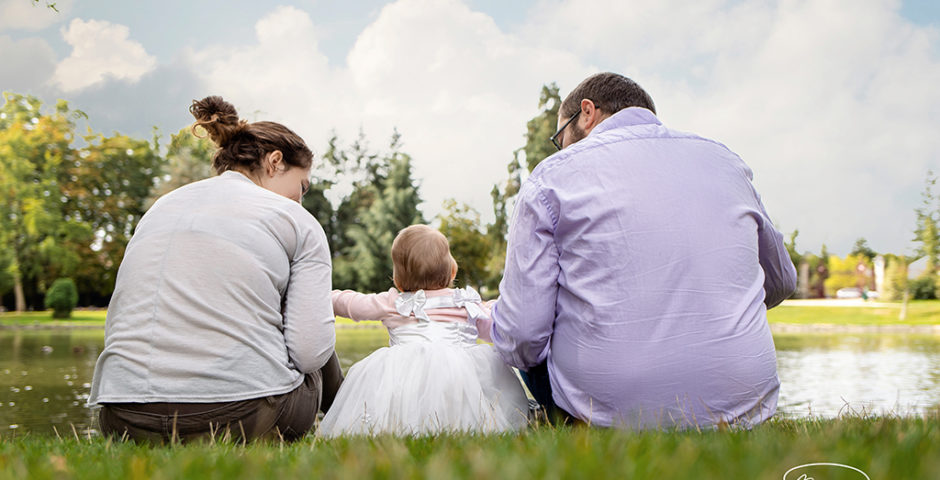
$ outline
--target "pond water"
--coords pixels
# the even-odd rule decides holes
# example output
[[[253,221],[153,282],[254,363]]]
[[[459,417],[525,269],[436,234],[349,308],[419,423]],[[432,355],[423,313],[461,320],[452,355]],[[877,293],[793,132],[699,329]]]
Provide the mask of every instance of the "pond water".
[[[940,337],[897,334],[827,334],[791,334],[774,336],[778,352],[778,369],[781,382],[778,415],[788,417],[833,417],[843,413],[888,413],[906,415],[921,413],[940,404]],[[83,405],[87,399],[96,359],[103,346],[103,330],[0,330],[0,438],[29,433],[33,435],[86,435],[94,431],[93,413]],[[377,348],[388,344],[385,329],[344,329],[337,332],[337,350],[344,370]]]

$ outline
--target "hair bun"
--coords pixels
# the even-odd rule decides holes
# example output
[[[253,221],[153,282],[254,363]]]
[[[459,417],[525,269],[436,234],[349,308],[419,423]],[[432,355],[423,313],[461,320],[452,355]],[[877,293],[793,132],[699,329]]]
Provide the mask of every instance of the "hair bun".
[[[245,122],[239,120],[235,107],[219,96],[209,96],[199,101],[194,100],[189,110],[196,120],[192,128],[193,134],[197,135],[195,129],[198,125],[206,130],[211,140],[219,147],[224,145],[237,133],[244,128]]]

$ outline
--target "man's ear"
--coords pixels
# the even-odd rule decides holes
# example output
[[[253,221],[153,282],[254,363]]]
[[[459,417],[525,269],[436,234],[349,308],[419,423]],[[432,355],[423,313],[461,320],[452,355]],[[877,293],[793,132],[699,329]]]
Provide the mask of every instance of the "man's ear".
[[[581,113],[578,120],[579,128],[585,132],[589,132],[606,117],[603,117],[601,112],[597,108],[595,104],[589,99],[582,99],[580,105],[581,109]]]
[[[276,149],[275,151],[268,153],[265,157],[263,162],[266,173],[271,177],[276,173],[282,170],[284,166],[283,153]]]

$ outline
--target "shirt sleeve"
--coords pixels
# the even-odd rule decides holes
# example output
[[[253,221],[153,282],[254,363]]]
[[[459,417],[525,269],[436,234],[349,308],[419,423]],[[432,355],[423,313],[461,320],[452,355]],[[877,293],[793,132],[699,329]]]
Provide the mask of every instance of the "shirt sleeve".
[[[541,364],[547,357],[554,324],[559,272],[559,255],[554,239],[555,220],[548,202],[533,182],[526,182],[520,192],[510,227],[504,273],[499,290],[501,295],[492,308],[492,341],[506,363],[521,369]]]
[[[759,262],[764,274],[764,285],[765,297],[764,302],[768,309],[776,306],[794,293],[796,289],[797,275],[796,270],[784,245],[783,235],[774,227],[759,197],[757,198],[761,216],[758,229],[758,246]]]
[[[340,291],[335,289],[332,293],[332,303],[335,314],[341,316],[349,318],[355,321],[373,320],[380,321],[389,316],[391,312],[391,299],[396,290],[392,289],[387,292],[376,294],[365,294],[349,290]]]
[[[298,370],[304,373],[310,373],[323,367],[335,350],[335,321],[330,300],[331,284],[331,264],[325,235],[311,216],[309,228],[303,228],[298,236],[295,254],[290,263],[290,275],[284,308],[284,334],[290,360]]]

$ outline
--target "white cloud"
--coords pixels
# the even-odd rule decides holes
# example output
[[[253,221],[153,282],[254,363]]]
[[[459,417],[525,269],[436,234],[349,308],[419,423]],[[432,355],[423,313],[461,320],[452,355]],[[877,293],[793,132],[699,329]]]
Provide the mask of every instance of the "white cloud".
[[[754,168],[756,183],[773,217],[786,232],[800,228],[799,248],[818,250],[823,241],[835,252],[846,253],[856,237],[865,236],[875,249],[905,253],[913,226],[913,213],[926,169],[940,170],[940,138],[934,131],[940,117],[940,67],[937,29],[916,26],[898,16],[898,1],[725,0],[638,2],[607,0],[544,1],[515,31],[502,31],[492,19],[455,0],[401,0],[387,5],[361,33],[345,61],[329,63],[317,44],[319,28],[302,9],[280,7],[257,23],[255,43],[239,47],[217,46],[190,52],[188,60],[210,92],[228,97],[246,118],[279,120],[297,131],[312,145],[324,145],[332,129],[351,140],[361,126],[374,145],[382,145],[396,125],[414,162],[429,216],[437,213],[443,199],[453,197],[489,215],[491,184],[503,180],[511,152],[523,144],[525,122],[535,114],[540,85],[556,80],[564,94],[590,73],[600,70],[618,71],[636,79],[654,96],[662,119],[673,128],[698,132],[727,144]]]
[[[317,29],[306,13],[290,7],[281,7],[257,23],[257,45],[238,48],[215,47],[191,54],[192,62],[214,93],[229,97],[243,115],[251,120],[253,111],[260,111],[258,119],[280,120],[299,133],[312,145],[324,145],[333,128],[345,139],[353,139],[361,126],[374,146],[383,146],[396,126],[403,135],[404,150],[412,156],[428,216],[438,213],[443,200],[451,197],[469,203],[486,215],[491,211],[489,191],[493,184],[504,179],[512,151],[524,144],[525,122],[535,114],[540,85],[560,77],[574,83],[589,70],[583,66],[561,75],[556,64],[580,65],[576,56],[559,50],[524,47],[516,37],[501,31],[490,18],[452,0],[403,0],[384,7],[374,22],[360,34],[344,65],[332,68],[316,45]]]
[[[67,28],[62,29],[63,39],[73,47],[70,56],[60,62],[51,81],[64,91],[71,92],[83,89],[110,79],[134,82],[155,68],[157,63],[155,57],[149,55],[140,43],[129,38],[129,28],[123,25],[113,24],[106,21],[73,19]]]
[[[18,30],[37,31],[63,20],[71,9],[72,0],[55,0],[55,10],[47,7],[45,2],[35,3],[29,0],[0,0],[0,31],[11,30]]]
[[[898,15],[899,1],[888,0],[859,2],[850,0],[815,1],[785,0],[774,2],[709,0],[692,4],[676,0],[644,3],[585,0],[573,0],[560,3],[544,3],[528,28],[526,41],[551,46],[567,45],[582,58],[597,58],[604,68],[630,75],[651,91],[661,116],[670,127],[693,131],[718,139],[740,154],[755,170],[755,181],[772,215],[786,231],[800,228],[799,248],[818,250],[822,242],[845,254],[856,237],[865,236],[875,249],[904,253],[912,236],[913,212],[926,170],[940,168],[940,136],[935,134],[940,112],[940,60],[937,55],[938,30],[914,25]]]

